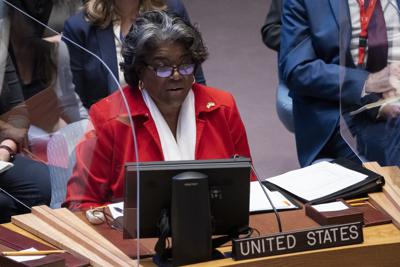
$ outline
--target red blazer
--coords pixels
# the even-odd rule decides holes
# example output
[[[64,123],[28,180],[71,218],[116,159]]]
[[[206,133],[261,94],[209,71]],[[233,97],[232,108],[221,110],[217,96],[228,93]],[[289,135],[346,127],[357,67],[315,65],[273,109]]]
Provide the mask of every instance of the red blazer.
[[[88,132],[83,141],[76,147],[76,164],[71,178],[68,183],[66,200],[63,205],[72,209],[85,209],[106,204],[116,200],[121,200],[123,196],[124,178],[124,163],[129,162],[135,162],[136,158],[133,147],[133,137],[125,106],[120,93],[116,92],[92,106],[90,110],[90,115],[94,130]],[[250,152],[245,129],[233,97],[230,93],[198,84],[194,84],[193,89],[195,100],[196,126],[196,138],[195,159],[213,159],[230,158],[236,154],[250,158]],[[164,161],[161,145],[155,124],[139,90],[127,86],[123,89],[127,102],[130,107],[135,129],[138,147],[139,161]]]

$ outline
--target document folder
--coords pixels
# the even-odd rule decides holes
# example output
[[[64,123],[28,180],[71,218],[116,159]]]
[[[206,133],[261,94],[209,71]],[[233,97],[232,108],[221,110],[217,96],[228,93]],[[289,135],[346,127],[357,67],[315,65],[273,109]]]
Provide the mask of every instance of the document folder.
[[[342,205],[346,206],[347,208],[339,210],[329,211],[321,211],[317,209],[314,205],[306,204],[305,207],[305,214],[321,225],[328,225],[341,224],[357,222],[363,222],[363,213],[355,207],[350,206],[343,201],[339,201],[343,203]],[[339,202],[334,202],[337,203]]]
[[[265,185],[272,190],[277,189],[289,194],[300,200],[301,202],[306,203],[317,204],[335,201],[340,198],[347,199],[357,197],[369,193],[374,192],[381,191],[384,184],[384,178],[380,175],[365,168],[358,164],[346,159],[341,158],[333,161],[330,163],[335,163],[344,167],[362,174],[366,175],[367,177],[361,181],[351,185],[345,188],[323,196],[318,198],[310,199],[306,199],[296,195],[296,190],[287,190],[287,188],[278,185],[270,182],[268,179],[264,181]],[[299,182],[298,180],[295,182]]]

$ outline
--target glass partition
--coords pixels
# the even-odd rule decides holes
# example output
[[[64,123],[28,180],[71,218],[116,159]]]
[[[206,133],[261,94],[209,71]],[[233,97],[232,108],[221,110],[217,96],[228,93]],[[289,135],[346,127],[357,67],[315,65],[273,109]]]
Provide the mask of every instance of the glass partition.
[[[110,60],[116,50],[93,50],[86,48],[87,44],[82,37],[66,32],[62,33],[52,28],[52,18],[65,19],[79,10],[72,7],[80,7],[81,1],[0,0],[0,107],[1,113],[0,142],[8,138],[18,152],[12,167],[27,171],[33,178],[39,166],[48,170],[51,187],[51,196],[36,202],[27,200],[22,196],[17,198],[30,207],[45,203],[54,209],[65,207],[75,212],[84,220],[97,224],[96,229],[104,236],[134,259],[139,259],[140,254],[149,254],[150,250],[140,246],[139,238],[128,240],[123,239],[123,224],[124,168],[125,162],[136,162],[140,160],[137,156],[137,142],[133,124],[136,117],[133,111],[140,93],[137,88],[126,87],[125,80],[116,60]],[[31,169],[20,163],[20,158],[33,163]],[[138,221],[138,216],[128,223],[135,228]],[[68,5],[72,13],[65,14],[65,9],[59,6]],[[42,180],[41,185],[45,186],[46,182]],[[102,46],[102,42],[98,40],[98,45]],[[85,210],[92,210],[89,215]]]
[[[357,1],[342,1],[339,8],[340,34],[340,60],[341,64],[340,75],[341,84],[340,89],[340,128],[342,136],[363,162],[375,161],[384,166],[400,165],[400,74],[400,16],[398,2],[390,0],[372,1]],[[367,11],[370,7],[373,11],[369,17]],[[363,13],[362,10],[361,4],[365,5]],[[360,23],[362,17],[366,23]]]

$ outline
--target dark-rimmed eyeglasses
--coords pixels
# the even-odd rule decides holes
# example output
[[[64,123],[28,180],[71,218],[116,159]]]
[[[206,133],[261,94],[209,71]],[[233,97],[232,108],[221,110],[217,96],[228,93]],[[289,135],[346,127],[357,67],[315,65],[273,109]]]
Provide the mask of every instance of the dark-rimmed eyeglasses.
[[[180,64],[182,65],[174,66],[166,66],[154,67],[150,65],[147,65],[147,68],[154,71],[156,75],[157,76],[161,78],[167,78],[172,76],[175,71],[178,71],[179,74],[185,76],[193,74],[195,68],[195,64]]]

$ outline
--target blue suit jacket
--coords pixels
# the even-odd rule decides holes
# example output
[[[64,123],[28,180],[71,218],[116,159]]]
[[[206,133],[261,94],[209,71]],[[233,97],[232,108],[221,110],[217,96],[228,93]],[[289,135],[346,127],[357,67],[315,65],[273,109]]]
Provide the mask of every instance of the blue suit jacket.
[[[94,103],[107,96],[119,87],[112,75],[119,81],[115,42],[114,39],[113,26],[111,25],[104,29],[92,25],[85,19],[85,15],[82,11],[68,19],[65,23],[63,33],[63,37],[68,46],[71,60],[71,68],[76,91],[79,95],[85,107],[88,108]],[[188,16],[184,6],[180,0],[167,0],[168,11],[175,13],[189,22]],[[196,75],[196,81],[200,83],[205,83],[202,69],[198,68]],[[87,49],[96,56],[91,55],[69,41],[71,41]],[[110,72],[106,68],[95,56],[101,58],[110,69]]]
[[[293,112],[295,124],[295,134],[299,161],[302,166],[309,165],[315,158],[324,146],[339,123],[340,107],[340,100],[343,105],[359,105],[362,91],[365,81],[369,73],[364,70],[356,68],[350,54],[351,22],[348,4],[348,0],[285,0],[282,17],[281,50],[279,62],[280,73],[290,89],[293,100]]]

